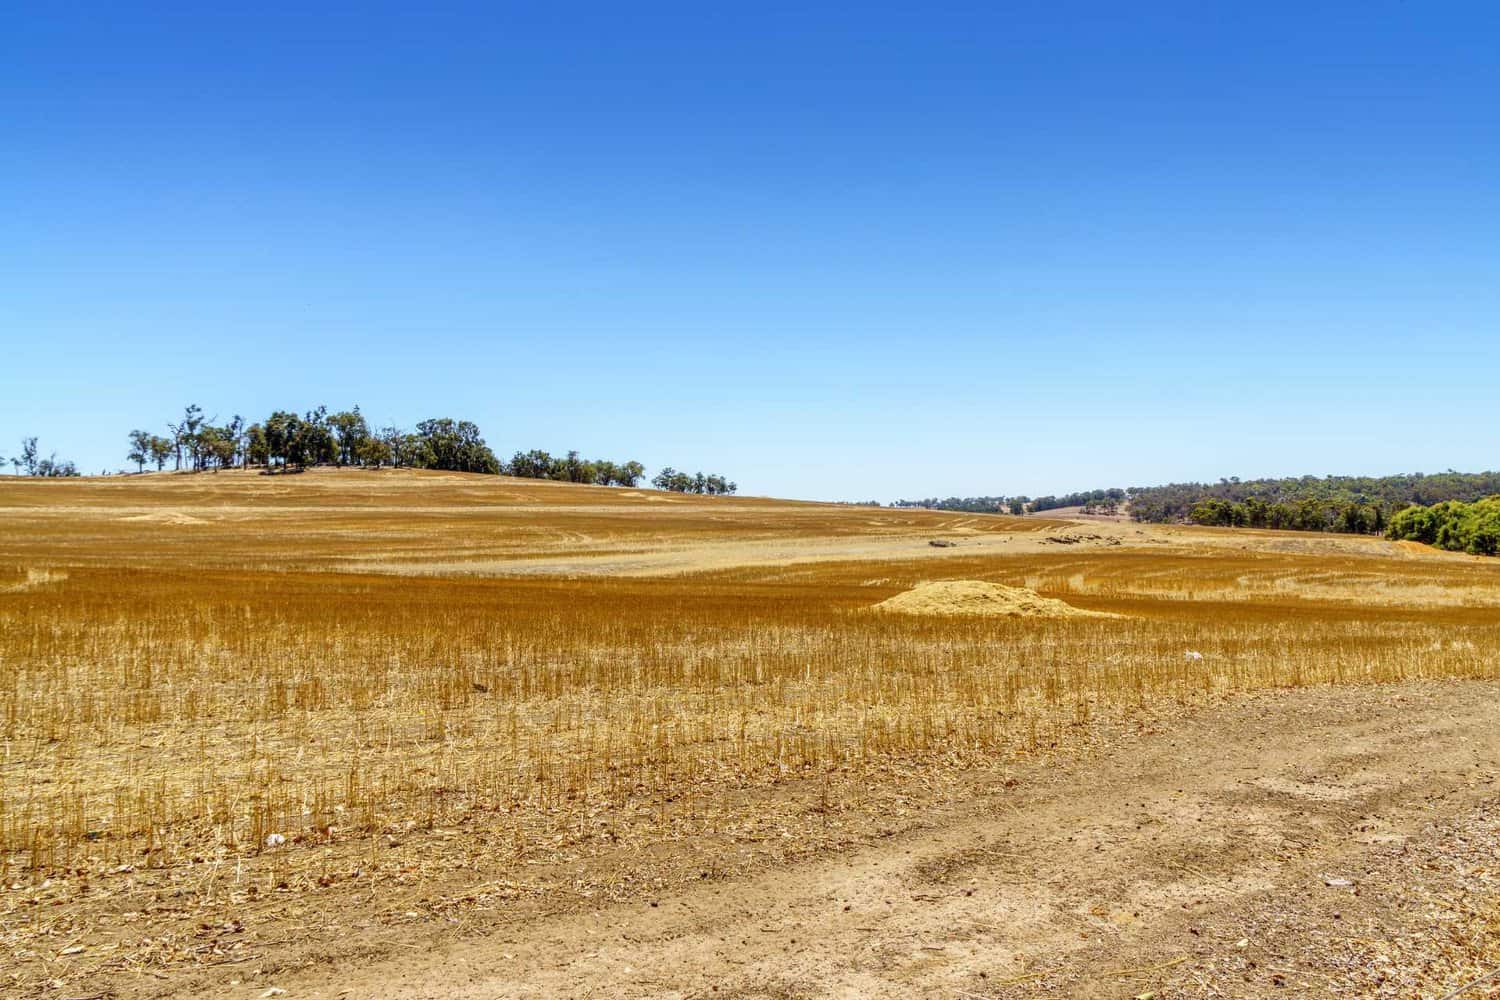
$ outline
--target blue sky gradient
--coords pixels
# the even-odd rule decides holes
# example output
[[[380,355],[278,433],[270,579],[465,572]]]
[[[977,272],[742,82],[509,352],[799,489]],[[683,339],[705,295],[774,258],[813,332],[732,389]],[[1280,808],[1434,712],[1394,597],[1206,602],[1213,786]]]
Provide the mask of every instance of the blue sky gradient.
[[[610,4],[22,4],[0,38],[0,454],[28,433],[89,471],[122,467],[130,428],[158,429],[192,400],[218,416],[357,404],[378,424],[449,414],[477,421],[499,454],[532,447],[726,472],[749,492],[826,499],[1055,491],[1226,476],[1493,468],[1500,464],[1500,113],[1500,5],[1372,1],[1356,3]]]

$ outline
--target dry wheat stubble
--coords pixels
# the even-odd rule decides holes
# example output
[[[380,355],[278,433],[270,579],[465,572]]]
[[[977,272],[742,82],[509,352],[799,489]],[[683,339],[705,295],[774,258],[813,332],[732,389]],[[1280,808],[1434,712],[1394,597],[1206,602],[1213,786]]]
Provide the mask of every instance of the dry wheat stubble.
[[[762,793],[803,781],[819,786],[819,824],[887,807],[883,792],[917,770],[932,773],[1087,747],[1101,728],[1229,693],[1269,687],[1496,675],[1500,586],[1490,565],[1393,553],[1195,546],[1175,534],[1169,546],[965,548],[968,539],[1034,536],[1049,523],[729,499],[720,503],[470,477],[350,473],[275,479],[232,475],[0,486],[0,732],[0,858],[9,914],[33,914],[6,942],[19,955],[37,953],[112,896],[169,890],[186,912],[294,896],[338,884],[401,885],[413,866],[483,864],[495,887],[470,906],[543,893],[524,877],[529,862],[695,838],[750,841],[804,821],[801,801]],[[518,559],[682,551],[726,545],[828,546],[814,563],[716,565],[714,571],[648,578],[475,575]],[[1106,616],[1019,620],[868,614],[869,606],[933,578],[938,563],[945,577],[1024,587]],[[130,961],[198,962],[182,942],[145,946],[125,933]],[[966,540],[940,552],[925,544],[936,530]],[[39,891],[52,902],[43,921],[32,906]]]

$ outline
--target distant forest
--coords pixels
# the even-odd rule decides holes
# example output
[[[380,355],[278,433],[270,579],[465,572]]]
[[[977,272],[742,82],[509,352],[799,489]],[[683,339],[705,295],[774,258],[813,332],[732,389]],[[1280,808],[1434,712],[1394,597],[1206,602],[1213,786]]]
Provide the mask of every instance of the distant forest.
[[[1226,479],[1216,484],[1186,483],[1129,490],[1129,509],[1134,520],[1157,523],[1188,522],[1208,525],[1239,526],[1354,533],[1383,533],[1397,512],[1411,506],[1423,507],[1446,501],[1474,502],[1500,492],[1500,472],[1462,473],[1451,471],[1429,475],[1418,473],[1381,477],[1330,476],[1248,480]]]
[[[1463,473],[1451,471],[1435,474],[1414,473],[1383,477],[1311,476],[1253,480],[1225,479],[1215,484],[1183,483],[1151,487],[1115,488],[1036,498],[999,496],[895,501],[892,505],[981,513],[1039,513],[1063,507],[1082,507],[1086,512],[1113,513],[1124,505],[1135,521],[1372,534],[1390,533],[1390,537],[1411,538],[1465,551],[1485,551],[1490,515],[1500,501],[1487,499],[1500,494],[1500,472]],[[1436,541],[1441,523],[1449,526],[1442,543]],[[1443,508],[1435,514],[1424,514],[1434,504]]]

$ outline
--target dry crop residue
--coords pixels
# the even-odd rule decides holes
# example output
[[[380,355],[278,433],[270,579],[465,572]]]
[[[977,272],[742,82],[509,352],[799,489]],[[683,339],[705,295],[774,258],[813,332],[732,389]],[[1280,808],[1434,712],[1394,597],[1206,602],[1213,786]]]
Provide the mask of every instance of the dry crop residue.
[[[1120,616],[1077,608],[1060,600],[1043,597],[1030,589],[976,580],[951,580],[925,583],[874,605],[874,610],[911,615],[1023,617],[1032,618],[1114,617]]]
[[[309,995],[434,996],[672,995],[1059,996],[1295,995],[1305,971],[1309,998],[1337,976],[1344,996],[1372,995],[1347,963],[1388,957],[1412,983],[1454,988],[1494,967],[1492,948],[1431,930],[1427,899],[1488,916],[1500,899],[1474,871],[1446,881],[1404,862],[1379,884],[1425,880],[1408,942],[1367,930],[1380,858],[1345,858],[1351,836],[1412,836],[1493,794],[1500,699],[1500,577],[1493,561],[1454,553],[1408,553],[1384,539],[1170,526],[1090,525],[1121,545],[1058,545],[1045,539],[1080,528],[1061,521],[720,497],[633,497],[616,488],[403,470],[311,470],[298,476],[151,474],[59,482],[0,476],[0,996],[21,998]],[[871,613],[872,602],[934,579],[1003,582],[1123,617]],[[1271,883],[1333,908],[1317,932],[1260,911],[1206,910],[1228,890],[1258,892]],[[910,835],[849,885],[819,883],[767,916],[812,863],[842,877],[853,850]],[[1432,843],[1434,866],[1475,856],[1487,830],[1464,846]],[[1236,708],[1270,692],[1287,701],[1282,713]],[[1310,728],[1319,703],[1348,723]],[[1450,685],[1450,697],[1426,699],[1423,685]]]

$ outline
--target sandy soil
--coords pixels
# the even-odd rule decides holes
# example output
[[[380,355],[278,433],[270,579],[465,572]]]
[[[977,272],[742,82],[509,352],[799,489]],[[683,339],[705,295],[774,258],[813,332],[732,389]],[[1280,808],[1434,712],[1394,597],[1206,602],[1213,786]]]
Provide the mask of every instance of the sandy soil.
[[[1472,970],[1444,965],[1439,932],[1457,917],[1428,898],[1458,898],[1495,876],[1496,775],[1500,765],[1500,689],[1486,683],[1308,690],[1239,699],[1162,731],[1125,740],[1098,756],[1063,767],[1040,765],[975,778],[966,798],[902,833],[846,853],[649,901],[491,926],[477,935],[438,934],[382,961],[245,980],[225,995],[257,995],[274,986],[293,996],[421,998],[593,997],[1019,997],[1416,995],[1459,982]],[[1428,870],[1429,896],[1420,895],[1410,873]]]

